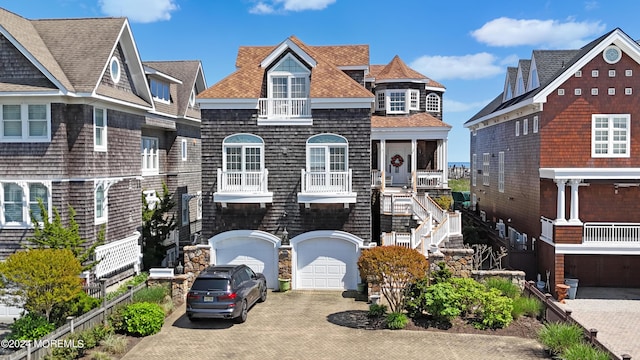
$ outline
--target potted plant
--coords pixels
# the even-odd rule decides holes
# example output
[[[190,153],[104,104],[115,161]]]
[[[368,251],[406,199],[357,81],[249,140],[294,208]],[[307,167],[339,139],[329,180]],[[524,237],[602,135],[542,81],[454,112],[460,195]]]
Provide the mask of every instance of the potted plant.
[[[285,278],[278,278],[279,286],[279,291],[281,292],[285,292],[290,290],[291,284],[291,279]]]

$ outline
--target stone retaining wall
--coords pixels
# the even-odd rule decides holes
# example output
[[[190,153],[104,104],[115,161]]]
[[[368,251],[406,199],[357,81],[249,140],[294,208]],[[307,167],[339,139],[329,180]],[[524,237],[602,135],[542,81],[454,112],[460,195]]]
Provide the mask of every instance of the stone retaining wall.
[[[489,278],[496,277],[505,279],[511,281],[513,284],[518,285],[521,290],[525,288],[524,287],[526,282],[526,275],[524,271],[497,270],[474,270],[471,277],[477,281],[481,282]]]
[[[447,269],[451,270],[453,277],[461,277],[466,278],[471,277],[473,268],[473,263],[472,259],[474,251],[473,249],[454,249],[442,248],[438,251],[429,253],[428,258],[431,271],[435,271],[439,270],[438,264],[443,261],[446,265]]]

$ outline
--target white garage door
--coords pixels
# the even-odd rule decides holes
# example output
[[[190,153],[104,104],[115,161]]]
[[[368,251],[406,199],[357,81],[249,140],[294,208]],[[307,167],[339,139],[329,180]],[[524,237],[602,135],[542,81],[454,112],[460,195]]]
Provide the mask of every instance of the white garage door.
[[[357,260],[359,255],[354,244],[344,240],[328,238],[316,238],[301,242],[297,245],[295,250],[296,262],[296,283],[295,287],[299,289],[328,289],[335,290],[356,289],[358,280]]]
[[[263,273],[267,280],[267,284],[269,288],[278,288],[277,275],[277,251],[272,243],[263,240],[252,238],[234,238],[217,242],[215,246],[216,259],[214,261],[215,265],[231,264],[235,265],[240,264],[246,264],[255,272]]]

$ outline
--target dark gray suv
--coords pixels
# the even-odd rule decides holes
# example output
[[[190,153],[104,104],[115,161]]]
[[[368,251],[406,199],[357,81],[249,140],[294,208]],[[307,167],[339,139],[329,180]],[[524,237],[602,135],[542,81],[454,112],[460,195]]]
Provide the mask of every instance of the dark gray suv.
[[[267,297],[267,289],[266,280],[263,274],[254,272],[247,265],[218,265],[209,267],[198,275],[187,295],[186,314],[191,321],[200,318],[216,318],[233,319],[239,323],[246,322],[248,309],[257,302],[264,302]]]

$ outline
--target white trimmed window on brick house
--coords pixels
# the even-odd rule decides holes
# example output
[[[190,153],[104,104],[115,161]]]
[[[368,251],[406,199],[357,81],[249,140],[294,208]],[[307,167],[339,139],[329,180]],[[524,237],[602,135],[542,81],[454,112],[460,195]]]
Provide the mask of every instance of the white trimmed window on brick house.
[[[538,133],[539,127],[539,118],[538,116],[534,116],[533,119],[533,133]]]
[[[2,104],[0,114],[0,142],[47,142],[51,141],[51,117],[50,104],[38,104],[22,103],[20,104]]]
[[[592,117],[592,137],[591,135],[592,151],[591,157],[612,158],[619,158],[630,157],[630,114],[594,114]]]
[[[94,151],[107,151],[107,113],[106,109],[100,108],[94,108],[93,116],[94,132]]]
[[[42,200],[44,206],[51,219],[51,204],[52,200],[51,193],[51,181],[0,181],[0,228],[9,228],[13,227],[18,228],[32,227],[34,225],[31,218],[31,213],[38,222],[42,221],[42,215],[38,203],[38,199]]]

